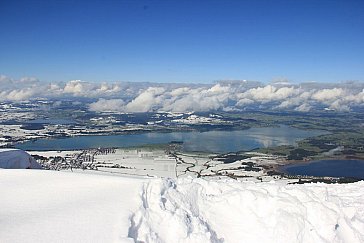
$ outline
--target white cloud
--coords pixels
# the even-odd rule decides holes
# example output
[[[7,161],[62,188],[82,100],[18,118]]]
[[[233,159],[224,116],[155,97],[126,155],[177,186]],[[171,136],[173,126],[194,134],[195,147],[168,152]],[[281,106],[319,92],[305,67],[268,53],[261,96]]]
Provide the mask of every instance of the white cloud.
[[[245,107],[243,106],[249,105],[255,103],[253,100],[247,98],[243,98],[239,100],[236,104],[236,106],[241,107]]]
[[[145,112],[152,111],[160,106],[163,100],[162,96],[165,91],[165,89],[164,88],[154,87],[149,87],[129,103],[126,106],[126,110],[130,112]]]
[[[327,101],[337,99],[341,97],[345,94],[345,91],[341,88],[334,88],[332,89],[326,89],[320,90],[313,94],[312,97],[314,99],[320,101]]]
[[[171,84],[149,83],[130,83],[126,82],[110,83],[95,83],[78,80],[74,80],[66,82],[42,82],[35,78],[24,78],[17,80],[0,74],[0,100],[19,101],[37,98],[50,98],[55,99],[63,97],[76,98],[89,98],[99,100],[90,104],[89,109],[96,111],[140,112],[157,111],[173,111],[177,112],[192,111],[233,110],[245,109],[252,106],[285,110],[307,111],[325,107],[340,111],[348,111],[354,107],[363,106],[364,100],[364,83],[357,82],[333,83],[329,84],[313,82],[293,85],[288,82],[279,82],[265,85],[259,82],[239,81],[223,81],[213,84]]]
[[[299,106],[294,109],[295,111],[306,112],[310,111],[312,107],[310,105],[306,104],[303,104]]]
[[[293,86],[287,87],[281,87],[279,88],[271,85],[267,85],[262,87],[252,88],[243,93],[242,93],[237,96],[241,99],[247,99],[252,100],[256,102],[266,103],[273,102],[281,101],[289,98],[290,97],[299,95],[302,91],[298,88]]]
[[[8,77],[4,75],[0,75],[0,83],[2,86],[7,84],[8,83],[12,82],[12,80]]]
[[[89,105],[89,109],[92,111],[101,112],[123,112],[125,103],[123,100],[119,99],[110,99],[108,100],[101,98],[96,102],[92,103]]]
[[[86,83],[79,80],[74,80],[69,82],[68,82],[65,86],[63,90],[65,94],[66,93],[77,94],[81,94],[86,91],[86,89],[88,90],[86,86],[91,86]]]
[[[333,110],[340,111],[350,111],[350,107],[346,104],[342,103],[344,102],[340,100],[335,100],[334,102],[330,104],[329,108]]]

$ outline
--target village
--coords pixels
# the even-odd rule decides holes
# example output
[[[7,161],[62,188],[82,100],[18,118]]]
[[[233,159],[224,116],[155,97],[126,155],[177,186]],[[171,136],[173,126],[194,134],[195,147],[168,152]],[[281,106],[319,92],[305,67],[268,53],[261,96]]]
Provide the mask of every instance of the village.
[[[51,170],[59,170],[80,171],[89,170],[106,173],[156,177],[161,177],[178,178],[182,177],[225,178],[230,178],[247,181],[267,181],[280,179],[284,179],[281,175],[277,174],[268,175],[267,169],[272,168],[276,165],[283,164],[285,160],[276,156],[250,152],[243,160],[238,157],[236,161],[226,163],[224,155],[200,153],[190,153],[178,151],[171,149],[154,149],[140,147],[142,148],[102,148],[82,150],[66,151],[28,151],[41,165],[44,169]]]

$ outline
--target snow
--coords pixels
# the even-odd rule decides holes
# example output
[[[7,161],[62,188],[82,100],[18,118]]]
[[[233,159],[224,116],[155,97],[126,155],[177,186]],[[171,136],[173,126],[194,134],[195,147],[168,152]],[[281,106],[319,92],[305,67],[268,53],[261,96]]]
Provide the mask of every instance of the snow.
[[[81,168],[96,169],[103,172],[143,176],[176,178],[192,176],[193,177],[227,177],[247,181],[268,181],[276,179],[283,180],[278,176],[268,176],[263,166],[270,165],[276,165],[284,162],[283,157],[268,155],[259,153],[248,153],[252,157],[229,163],[223,163],[224,157],[218,158],[217,154],[203,153],[170,152],[169,150],[164,150],[157,148],[108,148],[110,149],[100,148],[96,149],[67,151],[29,151],[31,155],[44,157],[40,163],[47,169],[60,169]],[[55,161],[54,157],[61,157],[64,159]]]
[[[137,212],[132,217],[131,235],[143,242],[176,242],[176,238],[181,242],[339,242],[364,242],[364,194],[361,190],[363,182],[347,185],[310,184],[306,185],[282,185],[278,183],[261,183],[229,181],[211,181],[189,178],[176,181],[170,180],[154,180],[144,187],[141,198],[143,203]]]
[[[0,149],[0,168],[7,169],[28,169],[26,168],[33,169],[40,169],[41,167],[27,152],[17,149]]]
[[[316,184],[288,185],[278,181],[258,183],[232,180],[203,179],[190,177],[174,179],[116,176],[103,172],[88,173],[35,170],[0,170],[0,242],[364,242],[364,182],[349,184]]]
[[[137,196],[142,184],[143,179],[109,176],[39,170],[0,170],[0,242],[128,242],[127,237],[129,225],[128,218],[132,211],[136,210],[139,200]]]

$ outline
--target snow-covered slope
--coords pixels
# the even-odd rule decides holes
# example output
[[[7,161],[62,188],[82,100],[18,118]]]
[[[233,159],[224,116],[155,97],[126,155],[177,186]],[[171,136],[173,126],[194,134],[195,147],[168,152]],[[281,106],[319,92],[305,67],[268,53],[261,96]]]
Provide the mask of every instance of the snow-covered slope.
[[[189,178],[176,180],[166,179],[150,179],[36,170],[0,170],[0,242],[157,242],[364,242],[364,182],[341,185],[313,184],[297,185],[283,185],[277,182],[265,183],[194,179]]]
[[[140,191],[143,180],[112,176],[92,175],[67,172],[62,172],[42,170],[0,170],[0,242],[12,243],[38,242],[128,242],[129,215],[136,210],[140,203],[138,195]]]
[[[41,165],[35,161],[35,159],[30,156],[27,152],[17,149],[0,149],[0,168],[9,169],[41,169]]]
[[[176,242],[176,238],[181,242],[351,242],[364,242],[364,182],[342,185],[315,184],[293,185],[281,185],[277,183],[263,183],[228,181],[208,181],[201,179],[185,179],[180,181],[166,180],[154,180],[144,186],[141,198],[143,203],[137,212],[132,216],[131,236],[143,242]]]

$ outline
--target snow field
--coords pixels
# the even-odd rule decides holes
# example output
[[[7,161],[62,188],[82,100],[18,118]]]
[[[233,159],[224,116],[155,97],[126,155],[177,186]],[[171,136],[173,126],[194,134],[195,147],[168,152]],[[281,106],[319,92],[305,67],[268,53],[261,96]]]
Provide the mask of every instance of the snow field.
[[[364,193],[360,192],[364,182],[346,185],[309,184],[301,185],[284,185],[277,183],[264,183],[242,182],[229,180],[211,181],[200,179],[185,178],[177,180],[153,180],[143,187],[143,191],[141,195],[142,205],[132,218],[132,225],[129,235],[139,242],[256,242],[364,242]]]
[[[154,177],[176,178],[189,177],[201,177],[236,178],[242,181],[268,181],[282,178],[271,176],[267,176],[261,165],[268,165],[273,163],[276,158],[275,164],[279,163],[279,158],[262,154],[254,154],[257,156],[230,163],[224,163],[223,161],[213,158],[217,154],[175,153],[168,153],[162,149],[139,148],[118,148],[116,149],[97,149],[74,151],[29,151],[33,155],[38,155],[48,158],[48,162],[41,162],[48,168],[59,168],[63,169],[68,168],[73,165],[74,169],[79,167],[80,163],[93,168],[97,168],[100,171],[122,175],[136,175]],[[55,163],[52,157],[63,157],[66,161],[60,160]],[[253,167],[246,165],[249,163],[253,164]],[[290,180],[284,179],[288,182]],[[67,167],[67,161],[69,166]]]
[[[145,180],[134,178],[64,172],[37,170],[0,170],[0,241],[5,243],[28,242],[134,242],[127,238],[129,223],[129,215],[138,208],[139,202],[138,194]]]
[[[0,242],[220,242],[364,242],[364,182],[349,184],[316,184],[288,185],[279,181],[266,183],[242,182],[229,179],[212,179],[188,178],[173,179],[114,176],[98,171],[73,172],[36,170],[0,170]]]
[[[99,168],[100,171],[113,172],[117,173],[119,172],[127,174],[139,175],[144,176],[155,176],[155,175],[163,177],[176,177],[175,159],[169,158],[165,155],[164,151],[160,151],[156,150],[152,152],[142,151],[138,153],[136,149],[134,150],[120,149],[116,149],[114,154],[108,154],[104,155],[102,154],[95,156],[96,162],[103,162],[113,164],[118,164],[127,167],[127,169],[120,168],[116,169],[112,168]]]

